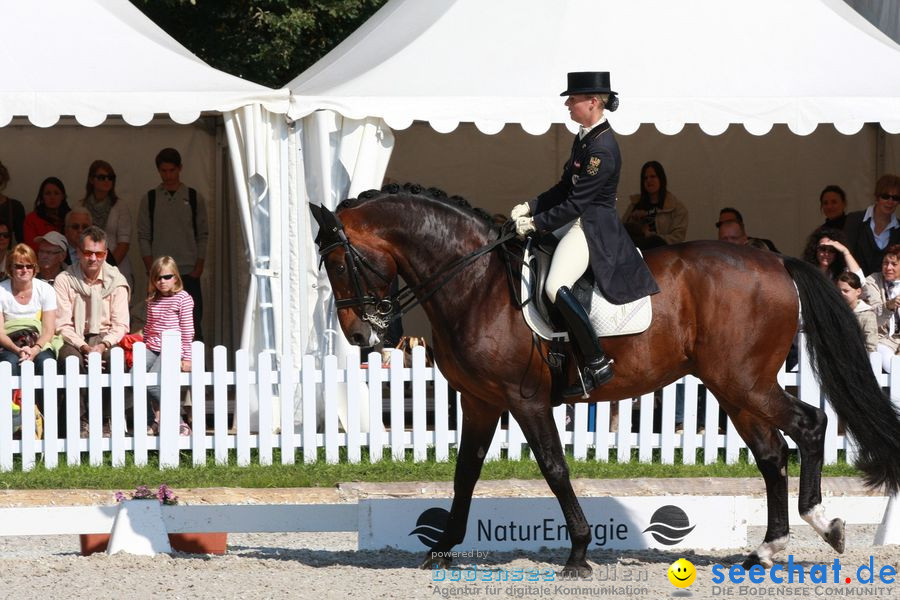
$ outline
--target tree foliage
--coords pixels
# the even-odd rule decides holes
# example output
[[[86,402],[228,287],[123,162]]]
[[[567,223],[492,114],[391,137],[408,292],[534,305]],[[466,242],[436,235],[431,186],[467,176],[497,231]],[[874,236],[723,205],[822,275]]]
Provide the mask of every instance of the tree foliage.
[[[271,87],[280,87],[302,72],[342,41],[384,4],[387,0],[131,0],[134,5],[176,40],[213,67],[240,77]]]

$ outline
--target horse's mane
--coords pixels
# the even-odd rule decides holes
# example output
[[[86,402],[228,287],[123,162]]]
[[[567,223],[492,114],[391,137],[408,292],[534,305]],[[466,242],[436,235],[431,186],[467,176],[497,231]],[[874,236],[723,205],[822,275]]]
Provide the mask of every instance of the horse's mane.
[[[402,185],[396,184],[387,184],[380,190],[369,190],[361,193],[358,198],[344,200],[338,204],[336,211],[357,207],[365,203],[402,195],[411,199],[430,203],[435,201],[459,210],[462,213],[483,222],[491,228],[495,229],[502,225],[503,220],[496,219],[485,210],[471,206],[467,200],[460,196],[450,196],[445,192],[437,188],[426,188],[418,184],[406,183]]]

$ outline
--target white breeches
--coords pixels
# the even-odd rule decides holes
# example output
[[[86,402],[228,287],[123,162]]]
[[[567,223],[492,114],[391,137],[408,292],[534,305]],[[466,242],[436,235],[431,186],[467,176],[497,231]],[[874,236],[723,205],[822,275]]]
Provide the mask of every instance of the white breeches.
[[[887,346],[882,344],[878,344],[877,349],[878,353],[881,355],[882,361],[882,366],[883,370],[887,373],[891,373],[891,362],[895,353],[893,349]]]
[[[573,222],[567,233],[561,239],[554,253],[546,282],[545,290],[551,301],[555,303],[557,290],[562,286],[572,287],[577,280],[584,274],[589,265],[589,248],[579,219]]]

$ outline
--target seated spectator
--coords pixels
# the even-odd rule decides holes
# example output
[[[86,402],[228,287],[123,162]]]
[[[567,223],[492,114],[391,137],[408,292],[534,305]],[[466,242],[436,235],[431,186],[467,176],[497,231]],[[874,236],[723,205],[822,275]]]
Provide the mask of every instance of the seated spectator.
[[[719,219],[716,223],[716,227],[719,230],[718,239],[722,241],[727,241],[731,243],[744,244],[778,253],[778,250],[770,240],[766,239],[751,237],[747,237],[743,218],[741,214],[737,209],[727,207],[720,210]],[[733,227],[735,222],[739,224],[739,228]],[[722,229],[725,224],[726,233],[724,235]]]
[[[68,244],[68,253],[65,261],[67,265],[77,264],[78,260],[78,256],[77,252],[80,244],[80,240],[82,232],[92,225],[92,217],[85,207],[77,207],[66,214],[65,221],[65,227],[64,232],[66,240]]]
[[[688,210],[667,188],[667,177],[661,164],[656,161],[649,161],[641,168],[640,194],[630,196],[630,203],[622,218],[630,234],[640,231],[640,239],[634,240],[638,247],[654,246],[684,242],[688,225]]]
[[[844,191],[840,186],[834,185],[829,185],[824,188],[820,194],[820,209],[825,217],[825,221],[822,227],[826,227],[834,229],[843,229],[846,221],[846,195]]]
[[[24,207],[21,202],[15,199],[9,198],[2,193],[10,180],[9,170],[0,161],[0,223],[5,224],[7,228],[15,237],[15,243],[21,243],[24,241],[23,230],[23,224],[25,217],[25,212]]]
[[[8,278],[9,274],[6,269],[7,258],[11,244],[11,235],[10,228],[4,223],[0,222],[0,282]]]
[[[67,195],[62,181],[55,177],[48,177],[41,184],[34,206],[34,210],[25,217],[23,228],[24,242],[36,250],[35,238],[50,231],[63,232],[64,220],[67,213],[71,210],[67,202]]]
[[[873,308],[861,299],[862,291],[862,282],[854,272],[845,272],[838,276],[836,283],[843,297],[858,319],[867,351],[871,353],[877,352],[878,338],[877,320]]]
[[[68,254],[68,245],[65,237],[57,232],[53,231],[34,238],[38,245],[37,257],[39,266],[39,277],[51,285],[54,283],[55,279],[62,271],[64,266],[64,262]]]
[[[882,357],[882,366],[884,371],[890,373],[891,369],[891,361],[900,346],[900,320],[898,320],[898,307],[900,307],[900,243],[887,247],[883,258],[881,272],[872,274],[867,277],[862,297],[864,301],[870,305],[875,313],[879,336],[877,351]]]
[[[846,239],[842,231],[829,228],[823,226],[814,231],[810,236],[803,256],[804,260],[819,267],[822,272],[832,281],[836,281],[841,274],[848,271],[855,274],[861,282],[865,279],[859,265],[845,245]]]
[[[85,372],[88,355],[93,352],[101,352],[105,371],[109,365],[109,350],[118,343],[129,329],[129,286],[117,268],[106,263],[107,247],[106,236],[102,229],[92,226],[83,231],[78,246],[79,260],[56,278],[54,285],[57,297],[59,309],[57,328],[64,342],[59,354],[60,362],[64,362],[69,356],[77,356],[81,373]],[[82,392],[81,409],[81,433],[84,438],[88,435],[88,413]],[[109,416],[109,400],[104,400],[103,412]],[[104,427],[104,433],[108,432],[108,423]]]
[[[116,175],[114,169],[107,161],[95,160],[89,167],[86,185],[86,194],[81,203],[91,215],[91,223],[106,231],[111,249],[106,260],[116,266],[133,287],[133,280],[130,262],[127,258],[132,230],[132,220],[127,204],[121,201],[115,189]]]
[[[847,215],[844,230],[848,240],[847,246],[867,276],[877,272],[882,266],[882,256],[886,248],[900,243],[900,223],[896,218],[895,213],[900,197],[900,176],[887,174],[878,179],[875,188],[874,203],[865,210],[852,212]]]

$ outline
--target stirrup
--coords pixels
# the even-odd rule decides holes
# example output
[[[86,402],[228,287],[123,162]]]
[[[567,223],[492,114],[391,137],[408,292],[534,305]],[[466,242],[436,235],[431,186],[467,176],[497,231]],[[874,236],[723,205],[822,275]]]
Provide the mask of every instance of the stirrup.
[[[614,373],[612,367],[615,361],[607,356],[603,356],[600,360],[594,361],[591,365],[580,368],[577,371],[579,382],[562,390],[562,396],[565,398],[572,398],[580,396],[583,399],[588,399],[590,392],[597,387],[606,383],[613,377]]]

